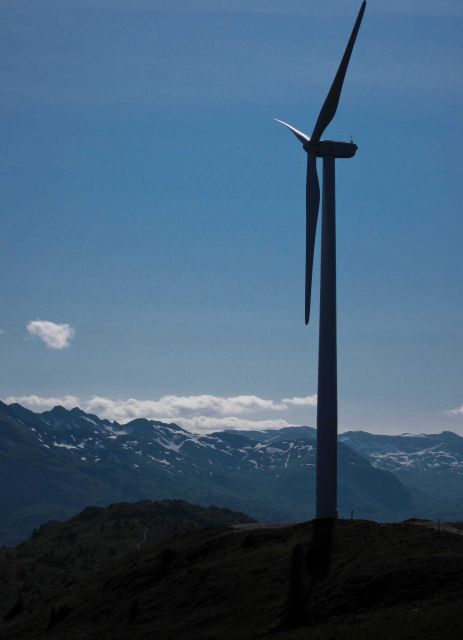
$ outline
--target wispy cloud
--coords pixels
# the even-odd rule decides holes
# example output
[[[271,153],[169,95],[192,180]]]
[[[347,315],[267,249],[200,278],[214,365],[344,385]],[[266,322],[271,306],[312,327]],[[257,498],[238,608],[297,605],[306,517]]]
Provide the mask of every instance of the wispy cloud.
[[[223,396],[205,395],[187,396],[166,395],[156,399],[114,399],[96,395],[86,399],[71,395],[61,397],[44,397],[36,395],[24,396],[10,396],[4,400],[8,403],[17,402],[36,411],[48,409],[59,404],[67,408],[78,406],[86,411],[107,419],[124,423],[137,418],[145,418],[178,423],[186,428],[205,432],[221,429],[259,429],[280,428],[289,425],[288,416],[273,418],[272,414],[282,414],[296,407],[312,407],[316,405],[316,396],[298,397],[288,398],[278,401],[267,399],[254,395]]]
[[[446,414],[452,417],[461,416],[463,416],[463,403],[460,407],[447,411],[446,410]]]
[[[189,430],[199,432],[208,432],[228,429],[229,430],[247,430],[249,429],[258,431],[268,429],[282,428],[290,425],[289,421],[282,419],[269,420],[247,419],[235,417],[213,418],[206,416],[197,416],[193,418],[183,418],[179,421],[183,427]]]
[[[286,398],[281,401],[286,407],[291,406],[317,406],[317,394],[309,396],[304,397],[300,397]]]
[[[75,330],[70,324],[58,324],[53,322],[41,320],[35,320],[29,322],[27,325],[27,330],[30,335],[38,337],[44,342],[47,347],[54,349],[62,349],[70,346],[70,342],[75,334]]]

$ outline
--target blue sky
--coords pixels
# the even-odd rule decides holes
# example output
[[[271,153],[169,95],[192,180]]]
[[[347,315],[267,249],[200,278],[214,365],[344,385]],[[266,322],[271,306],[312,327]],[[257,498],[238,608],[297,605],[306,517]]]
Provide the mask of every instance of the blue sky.
[[[123,419],[136,414],[175,420],[199,431],[230,426],[314,424],[317,362],[317,311],[307,328],[303,317],[305,155],[293,137],[272,121],[277,116],[310,133],[340,59],[360,4],[356,1],[248,0],[0,0],[0,104],[2,232],[0,236],[1,336],[0,396],[42,409],[57,400]],[[354,160],[337,162],[339,429],[359,428],[377,432],[463,430],[462,302],[462,48],[463,4],[456,1],[370,0],[350,66],[338,113],[325,135],[347,141],[351,134],[360,148]],[[36,321],[69,326],[55,330]],[[315,273],[315,301],[318,297],[318,268]]]

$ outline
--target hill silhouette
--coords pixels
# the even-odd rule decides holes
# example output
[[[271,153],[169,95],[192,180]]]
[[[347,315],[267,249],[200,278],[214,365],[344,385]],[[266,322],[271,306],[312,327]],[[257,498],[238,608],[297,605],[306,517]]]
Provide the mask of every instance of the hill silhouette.
[[[33,595],[37,587],[32,581],[22,594],[19,579],[16,600],[6,613],[0,637],[12,639],[52,638],[71,640],[80,638],[210,640],[242,640],[260,638],[297,640],[337,638],[379,640],[394,638],[460,638],[463,618],[463,536],[432,530],[412,523],[382,524],[369,521],[339,521],[333,523],[318,521],[289,526],[268,527],[248,523],[180,535],[160,543],[146,543],[124,555],[117,555],[101,569],[74,576],[69,568],[67,582],[50,572],[46,595]],[[29,544],[39,554],[39,538],[51,540],[55,525],[48,525],[30,541],[10,551],[11,564],[25,558],[25,549]],[[53,558],[42,557],[43,567],[36,566],[35,573],[44,575],[47,560],[53,568]],[[120,539],[124,539],[130,529],[130,518],[121,526]],[[83,511],[81,519],[97,514]]]
[[[174,536],[202,529],[221,528],[234,524],[254,522],[244,514],[216,507],[205,508],[179,500],[165,500],[160,502],[144,501],[136,503],[116,503],[105,508],[88,507],[76,516],[65,522],[51,521],[35,529],[30,539],[14,548],[0,549],[0,616],[10,616],[21,603],[21,607],[33,607],[47,601],[48,595],[56,592],[56,585],[70,585],[85,576],[114,563],[129,552]]]

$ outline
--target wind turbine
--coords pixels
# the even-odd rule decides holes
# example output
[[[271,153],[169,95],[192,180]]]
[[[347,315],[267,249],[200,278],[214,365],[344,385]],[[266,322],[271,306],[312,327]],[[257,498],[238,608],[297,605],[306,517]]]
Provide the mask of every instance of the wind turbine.
[[[315,239],[320,199],[320,192],[316,161],[317,157],[323,158],[323,182],[320,305],[317,422],[316,518],[335,518],[337,514],[337,348],[336,325],[336,251],[335,228],[335,158],[353,158],[358,147],[352,142],[321,141],[321,137],[336,113],[345,76],[367,2],[363,1],[345,51],[333,82],[318,117],[311,137],[281,120],[276,120],[286,127],[298,138],[307,154],[306,211],[306,259],[305,282],[305,323],[308,324],[310,315],[312,279]]]

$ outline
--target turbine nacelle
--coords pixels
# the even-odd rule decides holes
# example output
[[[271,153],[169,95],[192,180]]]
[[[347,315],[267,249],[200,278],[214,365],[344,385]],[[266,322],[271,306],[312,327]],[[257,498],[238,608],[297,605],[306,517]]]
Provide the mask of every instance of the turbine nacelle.
[[[357,145],[352,142],[340,142],[328,140],[323,141],[315,140],[286,122],[275,118],[275,121],[281,124],[291,131],[302,144],[304,149],[307,153],[312,154],[317,157],[326,157],[328,156],[338,158],[350,158],[354,156],[358,148]]]
[[[311,142],[310,140],[303,145],[305,151],[318,157],[350,158],[354,156],[358,148],[356,144],[352,142],[340,142],[327,140],[325,141]]]

